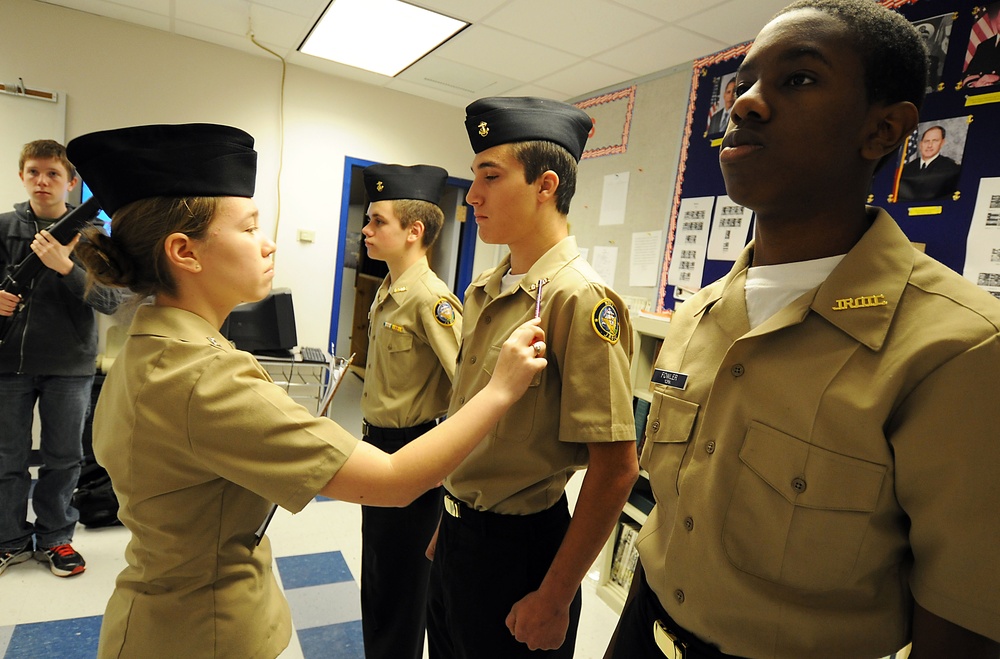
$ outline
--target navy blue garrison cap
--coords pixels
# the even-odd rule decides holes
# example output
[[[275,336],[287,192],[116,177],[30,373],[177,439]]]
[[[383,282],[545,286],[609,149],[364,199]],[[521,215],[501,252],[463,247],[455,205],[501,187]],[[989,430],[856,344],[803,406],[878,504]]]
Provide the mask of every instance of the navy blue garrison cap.
[[[136,126],[89,133],[71,140],[67,145],[67,155],[96,197],[104,211],[110,215],[131,202],[152,197],[214,197],[221,196],[252,197],[255,189],[257,153],[253,150],[254,139],[248,133],[230,126],[197,123]]]
[[[365,168],[363,172],[364,183],[370,201],[408,199],[426,201],[439,206],[448,174],[445,169],[430,165],[419,165],[407,166],[392,164],[376,164]]]
[[[466,127],[474,153],[479,153],[496,145],[517,142],[541,140],[555,143],[565,148],[579,162],[593,124],[588,114],[575,106],[562,102],[536,97],[491,97],[476,100],[466,108]]]

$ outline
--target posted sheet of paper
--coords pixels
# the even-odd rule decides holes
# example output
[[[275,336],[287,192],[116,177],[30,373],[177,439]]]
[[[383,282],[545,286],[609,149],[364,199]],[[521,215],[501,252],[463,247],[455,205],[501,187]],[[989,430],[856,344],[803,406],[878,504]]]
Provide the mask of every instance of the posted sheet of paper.
[[[706,257],[715,260],[721,260],[734,261],[741,252],[746,244],[753,214],[752,210],[733,202],[728,196],[724,195],[717,197]]]
[[[626,206],[629,182],[629,172],[615,173],[604,176],[604,182],[599,221],[599,225],[620,225],[625,223]]]
[[[967,239],[967,251],[963,274],[967,278],[1000,299],[1000,177],[981,179],[974,212]]]
[[[592,258],[591,265],[610,287],[614,287],[615,274],[617,263],[618,248],[614,246],[594,246],[592,249]]]
[[[711,213],[715,201],[715,197],[681,199],[678,215],[673,248],[668,271],[668,284],[694,291],[700,290],[703,276]]]
[[[632,233],[629,285],[634,287],[647,286],[657,286],[657,277],[663,257],[662,248],[662,231]]]

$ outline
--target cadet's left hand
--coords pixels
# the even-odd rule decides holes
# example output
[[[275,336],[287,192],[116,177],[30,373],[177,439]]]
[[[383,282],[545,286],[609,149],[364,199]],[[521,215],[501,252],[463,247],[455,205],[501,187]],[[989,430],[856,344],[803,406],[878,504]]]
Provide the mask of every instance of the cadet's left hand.
[[[560,648],[564,644],[569,622],[569,605],[563,606],[545,597],[538,591],[534,591],[515,603],[506,619],[506,625],[516,640],[526,645],[531,650],[552,650]]]
[[[63,245],[45,229],[36,234],[30,246],[32,250],[39,258],[46,267],[62,275],[68,275],[72,270],[74,265],[69,256],[80,240],[80,234],[75,235],[69,244]]]

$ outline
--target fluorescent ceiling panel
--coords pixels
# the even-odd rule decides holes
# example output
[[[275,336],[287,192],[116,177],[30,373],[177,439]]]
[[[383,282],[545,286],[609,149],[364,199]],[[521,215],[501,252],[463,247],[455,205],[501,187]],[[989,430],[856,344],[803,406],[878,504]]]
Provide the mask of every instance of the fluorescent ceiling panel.
[[[335,0],[326,10],[300,47],[300,52],[392,77],[466,27],[467,23],[396,0]]]

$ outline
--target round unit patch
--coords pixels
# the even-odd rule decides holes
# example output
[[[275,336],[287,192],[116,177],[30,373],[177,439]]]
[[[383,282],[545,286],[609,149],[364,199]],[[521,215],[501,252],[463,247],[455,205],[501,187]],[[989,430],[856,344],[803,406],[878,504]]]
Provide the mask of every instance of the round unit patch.
[[[614,345],[618,342],[620,335],[620,326],[618,312],[612,301],[607,298],[603,298],[595,307],[592,314],[592,321],[595,332],[602,338]]]
[[[444,298],[440,298],[435,306],[434,313],[436,321],[443,326],[450,327],[454,325],[456,321],[456,313],[450,301]]]

